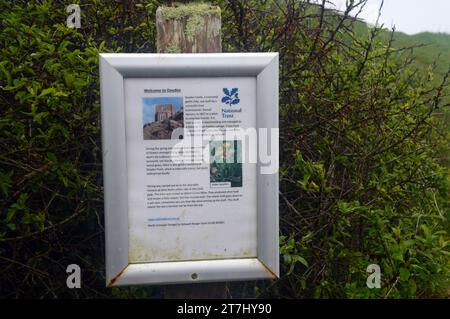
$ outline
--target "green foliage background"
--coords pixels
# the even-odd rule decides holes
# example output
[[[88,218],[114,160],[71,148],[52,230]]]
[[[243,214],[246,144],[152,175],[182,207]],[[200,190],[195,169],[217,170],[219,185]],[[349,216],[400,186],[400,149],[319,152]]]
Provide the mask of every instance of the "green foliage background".
[[[398,298],[448,297],[450,272],[449,246],[450,190],[448,162],[449,130],[445,106],[448,102],[449,36],[427,34],[413,37],[371,28],[345,15],[339,15],[299,1],[212,1],[222,8],[223,47],[225,52],[280,51],[280,136],[281,140],[280,207],[282,277],[276,282],[249,282],[228,284],[231,297]],[[47,298],[74,297],[162,297],[161,288],[104,288],[104,242],[99,101],[98,52],[156,52],[154,15],[159,1],[81,1],[82,29],[66,28],[66,6],[74,1],[0,1],[0,268],[0,296]],[[82,268],[82,289],[67,289],[65,268],[74,262]],[[380,264],[382,272],[382,289],[368,289],[366,267],[373,263]],[[433,45],[414,49],[401,48],[430,41]],[[434,68],[430,66],[441,47],[442,56]]]

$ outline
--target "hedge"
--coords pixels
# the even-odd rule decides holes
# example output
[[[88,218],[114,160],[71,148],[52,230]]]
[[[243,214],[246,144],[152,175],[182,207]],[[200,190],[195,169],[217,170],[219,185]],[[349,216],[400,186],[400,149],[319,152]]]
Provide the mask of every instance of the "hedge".
[[[379,39],[382,30],[367,27],[363,37],[353,31],[362,24],[347,13],[339,14],[299,1],[212,1],[222,8],[224,52],[280,51],[280,163],[280,225],[282,277],[274,282],[228,283],[230,297],[353,298],[422,298],[448,295],[450,272],[449,246],[450,184],[448,165],[444,154],[448,154],[449,135],[440,117],[436,116],[448,104],[446,75],[434,84],[432,68],[418,68],[409,49],[396,48],[393,42]],[[159,1],[82,1],[81,29],[70,29],[65,25],[67,1],[0,1],[0,219],[0,297],[13,298],[162,297],[162,289],[153,287],[108,289],[104,287],[104,243],[98,64],[98,52],[155,52],[155,14]],[[66,288],[66,266],[74,263],[80,265],[82,272],[82,289]],[[382,271],[381,289],[367,289],[368,264],[379,264]]]

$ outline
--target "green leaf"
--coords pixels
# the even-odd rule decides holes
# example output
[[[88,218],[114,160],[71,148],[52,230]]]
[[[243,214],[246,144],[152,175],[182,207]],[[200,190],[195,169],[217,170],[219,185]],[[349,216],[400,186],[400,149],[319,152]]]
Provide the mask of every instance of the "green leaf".
[[[11,186],[11,178],[13,174],[13,172],[11,171],[7,173],[2,173],[4,172],[0,171],[0,188],[6,198],[8,196],[9,190]]]
[[[9,62],[7,61],[1,61],[0,64],[0,69],[4,75],[9,86],[12,82],[12,78],[10,73],[5,67],[5,65]]]
[[[55,88],[49,88],[42,90],[39,96],[40,97],[46,96],[46,95],[50,94],[54,94],[56,92]]]
[[[302,257],[297,255],[293,257],[293,263],[295,263],[299,262],[305,266],[305,267],[309,267],[309,265],[305,258]]]
[[[405,282],[408,281],[409,277],[410,277],[410,273],[408,269],[402,267],[402,268],[399,269],[400,280]]]
[[[9,209],[7,212],[5,220],[5,222],[9,223],[7,222],[10,222],[13,218],[14,216],[17,211],[16,209]]]

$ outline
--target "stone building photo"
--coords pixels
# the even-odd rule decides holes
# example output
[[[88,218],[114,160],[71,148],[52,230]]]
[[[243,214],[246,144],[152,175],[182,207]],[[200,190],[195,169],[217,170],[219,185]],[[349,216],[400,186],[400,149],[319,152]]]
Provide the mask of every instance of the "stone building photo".
[[[167,104],[163,105],[156,105],[155,108],[155,122],[164,120],[170,118],[174,115],[175,115],[174,106],[171,104]]]
[[[156,98],[143,98],[143,136],[144,140],[178,139],[183,138],[184,119],[183,118],[183,97],[158,97]]]

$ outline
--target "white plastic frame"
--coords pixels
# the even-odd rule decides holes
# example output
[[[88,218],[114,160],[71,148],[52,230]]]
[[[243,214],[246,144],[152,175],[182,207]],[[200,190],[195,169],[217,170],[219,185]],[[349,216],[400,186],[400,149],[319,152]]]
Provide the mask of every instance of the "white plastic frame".
[[[101,109],[105,215],[106,259],[106,286],[204,282],[279,278],[278,173],[261,175],[259,162],[257,166],[257,257],[253,258],[137,263],[129,263],[128,251],[129,247],[128,239],[129,235],[128,219],[127,176],[124,91],[124,78],[181,77],[209,77],[254,76],[257,82],[257,107],[256,118],[257,128],[278,128],[278,53],[233,53],[189,54],[113,54],[101,53],[100,58]]]

